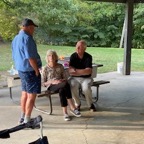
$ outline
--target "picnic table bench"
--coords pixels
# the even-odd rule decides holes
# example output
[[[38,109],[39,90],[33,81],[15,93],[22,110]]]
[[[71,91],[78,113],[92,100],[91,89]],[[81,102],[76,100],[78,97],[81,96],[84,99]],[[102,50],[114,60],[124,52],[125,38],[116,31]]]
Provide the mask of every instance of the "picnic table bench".
[[[51,96],[55,94],[58,94],[53,92],[52,92],[48,90],[45,90],[41,92],[42,93],[37,95],[38,98],[43,97],[47,97],[48,98],[49,106],[49,111],[43,110],[37,107],[36,105],[34,106],[36,110],[37,110],[43,113],[51,115],[53,110],[52,105],[52,100]],[[96,87],[96,96],[94,97],[96,102],[98,101],[99,97],[99,86],[101,85],[110,83],[110,81],[102,80],[98,80],[100,81],[94,81],[92,85],[92,86]]]

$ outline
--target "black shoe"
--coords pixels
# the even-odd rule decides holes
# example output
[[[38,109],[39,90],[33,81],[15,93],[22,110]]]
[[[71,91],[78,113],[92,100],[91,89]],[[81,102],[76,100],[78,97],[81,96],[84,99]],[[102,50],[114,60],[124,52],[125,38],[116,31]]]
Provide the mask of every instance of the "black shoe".
[[[29,126],[29,128],[34,129],[39,129],[40,128],[40,124],[38,122],[37,124],[33,126]]]
[[[40,123],[36,121],[38,120],[34,119],[36,118],[32,118],[29,122],[25,123],[27,128],[35,129],[39,129],[40,127]]]
[[[95,105],[93,104],[91,104],[90,111],[94,112],[97,111]]]

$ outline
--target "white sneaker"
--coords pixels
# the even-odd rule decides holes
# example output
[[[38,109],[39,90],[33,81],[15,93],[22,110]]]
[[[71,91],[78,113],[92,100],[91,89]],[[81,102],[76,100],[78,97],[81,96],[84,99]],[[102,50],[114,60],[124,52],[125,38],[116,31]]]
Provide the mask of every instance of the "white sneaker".
[[[66,121],[70,121],[71,120],[69,116],[66,114],[64,116],[64,120]]]
[[[74,110],[70,110],[70,111],[73,115],[77,117],[81,117],[81,113],[76,109]]]

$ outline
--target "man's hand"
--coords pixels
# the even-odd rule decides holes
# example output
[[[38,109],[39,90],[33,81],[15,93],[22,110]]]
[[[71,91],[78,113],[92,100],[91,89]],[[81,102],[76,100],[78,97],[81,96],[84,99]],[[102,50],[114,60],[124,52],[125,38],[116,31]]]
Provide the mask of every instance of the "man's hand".
[[[72,67],[69,68],[69,73],[72,74],[76,72],[76,69]]]
[[[92,74],[92,68],[78,69],[77,69],[70,67],[69,70],[69,74],[73,76],[79,76],[88,75]]]
[[[29,59],[30,64],[34,70],[36,75],[37,76],[38,76],[40,72],[39,73],[39,68],[38,68],[36,59],[32,58]]]
[[[36,70],[35,73],[37,77],[40,73],[39,70]]]

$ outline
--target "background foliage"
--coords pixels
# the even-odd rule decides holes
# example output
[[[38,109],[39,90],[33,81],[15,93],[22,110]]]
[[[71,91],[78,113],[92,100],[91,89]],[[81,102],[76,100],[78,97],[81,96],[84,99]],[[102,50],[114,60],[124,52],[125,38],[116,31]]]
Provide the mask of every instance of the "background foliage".
[[[123,61],[124,49],[120,48],[95,47],[88,47],[87,50],[87,52],[91,54],[93,58],[93,63],[102,64],[103,64],[103,67],[98,68],[98,73],[103,73],[115,71],[117,70],[117,63],[121,62]],[[65,56],[69,56],[75,51],[75,47],[73,46],[54,46],[38,44],[37,47],[38,47],[38,51],[41,57],[43,66],[46,65],[45,57],[46,55],[47,50],[52,49],[56,51],[59,57]],[[10,70],[11,66],[14,64],[12,60],[11,51],[11,44],[1,44],[0,47],[0,72]],[[132,49],[131,69],[131,71],[144,71],[144,54],[143,49]]]
[[[123,4],[104,3],[96,2],[89,2],[78,0],[37,0],[33,1],[29,0],[0,0],[0,37],[7,41],[11,41],[16,34],[17,34],[19,30],[19,26],[23,18],[27,17],[33,19],[37,24],[38,22],[39,27],[36,32],[35,38],[37,41],[37,43],[53,45],[74,45],[78,39],[82,39],[87,40],[88,46],[103,47],[119,47],[121,35],[125,14],[125,5]],[[133,47],[136,48],[144,48],[144,42],[143,44],[144,34],[144,5],[140,4],[136,4],[134,11],[134,16]]]

